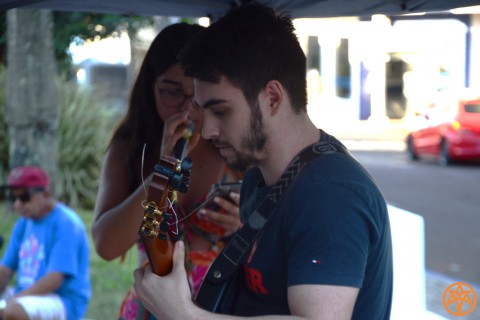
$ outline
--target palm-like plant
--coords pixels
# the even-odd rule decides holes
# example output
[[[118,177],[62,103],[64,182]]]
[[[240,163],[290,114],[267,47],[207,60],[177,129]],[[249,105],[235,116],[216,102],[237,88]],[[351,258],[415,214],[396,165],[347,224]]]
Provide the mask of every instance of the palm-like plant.
[[[106,106],[101,103],[91,91],[71,81],[65,81],[61,78],[57,85],[60,111],[58,134],[58,145],[57,176],[55,188],[57,198],[74,207],[91,208],[94,203],[98,187],[101,165],[110,136],[113,120],[112,113],[107,110]]]

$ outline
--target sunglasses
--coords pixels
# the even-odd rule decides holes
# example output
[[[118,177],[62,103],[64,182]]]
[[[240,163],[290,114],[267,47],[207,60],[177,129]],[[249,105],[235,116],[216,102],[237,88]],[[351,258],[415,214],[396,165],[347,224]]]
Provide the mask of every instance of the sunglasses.
[[[32,195],[31,191],[27,190],[17,195],[11,193],[8,195],[8,199],[11,203],[15,203],[18,198],[22,203],[26,203],[30,201],[32,196]],[[32,191],[36,192],[43,191],[43,189],[35,189]]]

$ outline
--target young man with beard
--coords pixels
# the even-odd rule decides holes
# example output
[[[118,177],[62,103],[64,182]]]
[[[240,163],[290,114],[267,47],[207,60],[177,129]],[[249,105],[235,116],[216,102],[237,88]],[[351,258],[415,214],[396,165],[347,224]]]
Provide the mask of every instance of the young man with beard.
[[[187,284],[184,266],[184,248],[181,242],[176,244],[174,254],[174,267],[171,275],[160,277],[152,274],[149,268],[135,271],[135,287],[142,301],[160,319],[234,319],[241,317],[316,319],[389,319],[392,294],[392,256],[390,228],[385,200],[373,180],[363,167],[345,151],[317,156],[309,161],[279,198],[260,234],[246,254],[241,267],[241,282],[228,313],[234,316],[215,314],[201,308],[193,301]],[[296,38],[291,18],[284,14],[277,15],[272,9],[258,4],[252,4],[234,9],[195,37],[182,53],[180,61],[184,65],[186,73],[195,79],[195,102],[206,112],[202,134],[214,144],[232,167],[242,170],[250,167],[245,177],[241,194],[241,213],[243,224],[254,224],[252,217],[266,196],[276,185],[293,160],[303,150],[320,141],[340,150],[346,149],[337,139],[316,127],[309,118],[306,109],[306,58]]]

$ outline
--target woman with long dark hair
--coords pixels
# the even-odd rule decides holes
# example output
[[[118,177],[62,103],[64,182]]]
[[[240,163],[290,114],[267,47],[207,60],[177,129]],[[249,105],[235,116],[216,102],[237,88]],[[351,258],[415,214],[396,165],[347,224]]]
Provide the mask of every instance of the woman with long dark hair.
[[[145,209],[140,205],[146,198],[146,190],[151,180],[153,168],[161,156],[168,154],[172,155],[175,144],[184,134],[178,127],[194,122],[195,129],[186,151],[193,162],[189,192],[185,194],[179,194],[177,209],[180,216],[185,216],[205,198],[213,184],[223,181],[234,181],[239,179],[239,175],[228,169],[217,149],[210,143],[200,137],[204,112],[193,104],[193,80],[185,76],[177,60],[177,55],[193,35],[201,31],[204,27],[183,23],[178,23],[169,26],[162,30],[153,41],[145,57],[131,93],[128,111],[114,133],[105,156],[98,195],[95,207],[95,217],[91,230],[97,253],[107,261],[125,255],[132,246],[137,245],[139,254],[139,265],[146,261],[145,252],[139,240],[138,231]],[[234,232],[239,227],[238,206],[239,195],[231,193],[230,201],[218,199],[223,213],[211,210],[200,210],[201,215],[194,214],[181,228],[183,238],[189,245],[190,278],[193,292],[198,288],[199,282],[211,261],[222,246],[224,236]],[[134,291],[130,290],[121,307],[119,318],[127,320],[138,319],[144,315],[143,307],[137,302]]]

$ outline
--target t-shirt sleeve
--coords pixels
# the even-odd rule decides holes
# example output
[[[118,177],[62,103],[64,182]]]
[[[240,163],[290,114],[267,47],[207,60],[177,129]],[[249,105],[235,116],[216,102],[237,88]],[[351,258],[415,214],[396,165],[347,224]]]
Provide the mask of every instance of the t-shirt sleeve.
[[[67,276],[76,274],[79,269],[78,260],[79,250],[81,247],[79,244],[83,235],[80,231],[80,226],[77,225],[72,221],[68,219],[64,219],[61,223],[57,224],[55,231],[54,241],[52,241],[49,262],[47,266],[47,272],[61,272]]]
[[[322,284],[361,287],[367,262],[370,243],[367,207],[365,203],[354,189],[334,182],[310,183],[309,190],[298,190],[292,194],[295,203],[287,214],[288,220],[284,225],[287,236],[288,276],[288,285],[307,284]]]

